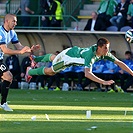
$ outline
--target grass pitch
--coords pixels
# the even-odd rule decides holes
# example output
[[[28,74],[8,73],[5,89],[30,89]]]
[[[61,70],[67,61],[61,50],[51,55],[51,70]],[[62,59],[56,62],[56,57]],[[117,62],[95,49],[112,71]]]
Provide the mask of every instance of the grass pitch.
[[[92,92],[70,91],[66,92],[60,91],[56,92],[52,91],[36,90],[15,90],[11,89],[10,93],[8,98],[10,107],[15,111],[11,112],[6,112],[0,109],[0,133],[94,133],[133,133],[133,93],[110,93],[110,94],[103,92]],[[90,119],[86,119],[86,111],[90,109],[92,114]],[[49,120],[45,117],[47,113]],[[34,120],[30,119],[33,117],[37,118]],[[94,130],[93,127],[97,127]]]

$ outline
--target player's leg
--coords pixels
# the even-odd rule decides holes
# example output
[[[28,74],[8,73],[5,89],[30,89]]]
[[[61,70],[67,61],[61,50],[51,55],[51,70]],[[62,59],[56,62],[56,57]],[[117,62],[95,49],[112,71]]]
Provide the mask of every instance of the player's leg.
[[[49,62],[53,61],[56,56],[57,55],[51,54],[47,54],[42,56],[37,56],[33,57],[35,62]]]
[[[33,70],[34,69],[31,70],[32,69],[30,68],[34,68],[37,62],[46,62],[53,61],[55,59],[56,55],[52,54],[48,54],[41,56],[36,56],[38,57],[31,55],[30,60],[31,58],[31,66],[32,67],[27,67],[26,72],[25,79],[27,82],[31,82],[30,81],[32,77],[31,75],[48,75],[44,73],[44,68],[46,67],[43,67],[37,68]],[[28,73],[30,69],[31,72],[29,75]]]
[[[1,87],[1,102],[0,107],[4,109],[6,111],[14,111],[8,106],[7,102],[7,98],[9,90],[10,85],[12,81],[13,77],[10,71],[8,71],[7,67],[2,63],[0,66],[0,72],[2,76],[1,75],[2,80]]]
[[[37,75],[50,75],[50,76],[54,75],[59,72],[65,68],[64,63],[64,61],[59,61],[61,62],[54,63],[53,66],[49,67],[51,68],[42,67],[33,69],[30,67],[27,68],[25,79],[28,83],[29,82],[31,78],[30,77],[30,76]]]
[[[55,73],[50,66],[50,68],[43,67],[39,67],[41,68],[29,69],[28,74],[32,76],[33,75],[54,75]]]
[[[62,57],[65,57],[65,52],[66,54],[67,50],[64,51],[63,51],[56,56],[55,55],[51,55],[50,58],[52,60],[53,60],[52,64],[53,64],[50,68],[42,67],[33,69],[29,68],[26,69],[29,70],[25,73],[27,73],[25,78],[28,83],[27,79],[29,78],[27,78],[30,74],[30,76],[35,75],[53,75],[59,72],[65,68],[65,63],[64,63],[67,58],[68,57],[64,58]]]

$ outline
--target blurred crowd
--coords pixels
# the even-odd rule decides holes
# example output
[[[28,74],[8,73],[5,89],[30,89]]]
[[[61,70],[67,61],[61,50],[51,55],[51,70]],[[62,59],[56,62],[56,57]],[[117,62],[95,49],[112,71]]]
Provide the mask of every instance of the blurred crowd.
[[[84,30],[97,31],[104,31],[108,30],[108,27],[112,27],[112,31],[122,31],[122,29],[124,26],[128,26],[128,28],[133,28],[133,0],[102,0],[100,3],[100,4],[97,11],[92,11],[91,15],[91,19],[88,20],[87,24],[84,29]],[[127,30],[126,28],[125,30]]]
[[[133,28],[133,0],[101,0],[97,10],[95,11],[92,10],[91,17],[88,21],[86,27],[85,25],[84,30],[97,31],[105,31],[111,26],[115,26],[115,28],[117,31],[121,31],[122,30],[121,28],[125,26],[129,26]],[[41,21],[44,28],[45,29],[61,29],[63,20],[63,0],[40,0],[39,7],[39,15],[42,15]],[[30,15],[32,15],[36,13],[28,7],[30,7],[30,0],[21,0],[20,7],[22,22],[23,26],[29,26],[30,22]],[[114,30],[113,27],[112,30]]]
[[[55,29],[60,29],[62,20],[63,20],[63,13],[62,0],[40,0],[39,7],[39,15],[42,15],[41,21],[42,23],[42,27],[43,25],[44,29],[50,29],[48,28]],[[30,22],[31,18],[30,15],[35,15],[35,12],[32,10],[30,8],[31,5],[30,0],[21,0],[20,5],[20,9],[19,9],[21,12],[22,25],[25,27],[26,27],[30,26]]]

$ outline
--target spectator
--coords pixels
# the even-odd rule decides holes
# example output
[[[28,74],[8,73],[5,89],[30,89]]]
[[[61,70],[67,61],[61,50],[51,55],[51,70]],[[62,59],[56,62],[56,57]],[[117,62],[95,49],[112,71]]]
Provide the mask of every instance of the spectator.
[[[103,74],[102,73],[103,69],[104,65],[103,67],[104,60],[100,60],[98,61],[93,64],[92,71],[97,77],[102,78],[103,78]],[[85,87],[91,84],[93,81],[89,80],[91,79],[85,78],[85,81],[82,86],[83,90],[85,90]],[[94,82],[97,88],[95,88],[99,91],[103,90],[102,89],[99,83],[95,82]]]
[[[110,18],[114,15],[115,9],[117,5],[118,4],[116,0],[102,0],[100,3],[98,10],[97,9],[98,14],[98,18],[100,18],[102,22],[107,26],[105,27],[109,27],[111,25],[109,19],[110,21]]]
[[[46,75],[39,75],[35,77],[37,78],[35,80],[38,85],[38,87],[39,87],[39,83],[41,83],[41,84],[40,88],[37,89],[39,89],[43,90],[47,81],[47,79],[50,77]],[[39,67],[37,68],[45,66],[48,67],[50,66],[50,63],[48,62],[38,62],[36,65],[36,67]],[[40,56],[44,55],[44,51],[39,51],[39,56]]]
[[[54,75],[49,77],[49,80],[47,86],[45,86],[46,91],[47,90],[60,91],[61,90],[60,85],[60,80],[62,76],[62,74],[60,73],[58,73]],[[52,84],[55,82],[56,87],[54,88],[52,88]]]
[[[41,14],[42,16],[43,14],[44,16],[43,16],[42,17],[42,26],[45,27],[49,27],[49,16],[45,16],[46,14],[47,15],[49,15],[50,2],[47,0],[40,0],[40,2]]]
[[[133,29],[133,0],[131,0],[131,3],[129,5],[127,15],[127,20],[130,21],[131,21],[131,25]],[[130,23],[130,22],[129,21],[129,23]]]
[[[105,80],[112,79],[116,80],[119,79],[119,75],[118,72],[119,68],[118,65],[113,63],[113,62],[106,60],[104,65],[103,72],[104,78]],[[108,91],[108,87],[110,87],[106,85],[106,89],[109,93],[112,92],[123,92],[123,90],[119,87],[116,85],[113,84],[109,86],[112,88]],[[116,57],[116,51],[112,50],[111,53],[112,55]]]
[[[123,87],[124,92],[125,92],[129,91],[127,89],[131,86],[133,85],[133,79],[131,75],[130,74],[126,81]],[[133,68],[132,67],[132,69],[133,69]]]
[[[130,82],[132,79],[130,75],[130,74],[127,73],[127,72],[120,69],[119,70],[119,77],[121,85],[121,87],[125,92],[126,90],[131,84]],[[125,54],[125,59],[123,61],[129,68],[133,69],[132,53],[130,51],[126,51]],[[126,83],[125,85],[125,80],[127,80],[128,78],[128,81]]]
[[[104,23],[102,23],[101,19],[99,19],[97,18],[97,14],[94,10],[91,14],[91,16],[92,18],[88,20],[87,24],[84,29],[84,30],[97,31],[102,31],[106,30],[106,25],[105,27]]]
[[[61,90],[60,87],[60,80],[62,76],[62,72],[61,72],[59,73],[58,73],[52,76],[49,76],[49,80],[47,86],[43,87],[47,90],[52,90],[57,91]],[[51,87],[54,82],[55,82],[56,86],[54,89],[52,88]],[[55,55],[57,55],[61,52],[57,51],[56,50]],[[51,61],[50,64],[48,67],[51,67],[52,63]]]
[[[50,27],[57,27],[57,30],[60,26],[61,28],[61,23],[63,19],[63,15],[62,17],[63,11],[62,6],[60,2],[58,1],[60,0],[50,0],[51,4],[50,11],[51,18],[50,16]]]
[[[115,74],[117,71],[117,67],[118,69],[117,65],[110,61],[106,60],[104,66],[103,71],[104,79],[106,80],[110,80],[111,79],[115,80]],[[111,92],[115,90],[113,83],[111,86],[111,90],[108,92]],[[109,85],[108,87],[106,84],[106,90],[108,90]]]
[[[71,66],[62,71],[64,79],[64,83],[62,84],[67,84],[68,88],[69,88],[70,85],[71,87],[71,81],[75,80],[74,79],[74,74],[75,74],[73,70],[73,66]],[[71,79],[71,80],[68,79],[72,78]]]
[[[17,56],[15,55],[11,55],[7,57],[5,61],[5,63],[12,74],[13,76],[13,80],[11,85],[10,88],[18,88],[18,82],[22,81],[21,80],[20,75],[20,69],[19,60]]]
[[[82,66],[73,66],[73,71],[74,69],[75,75],[74,73],[76,80],[77,78],[77,84],[74,86],[76,86],[76,90],[83,90],[82,85],[83,78],[85,78],[84,75],[84,67]]]
[[[114,15],[110,20],[111,24],[114,26],[118,27],[118,30],[122,29],[120,28],[124,26],[126,21],[128,8],[129,4],[130,3],[125,1],[127,0],[121,0],[120,4],[119,2],[118,5],[116,7]]]
[[[92,70],[94,74],[100,78],[104,78],[103,74],[104,62],[106,61],[103,60],[102,60],[95,62],[93,65],[93,69]],[[99,83],[95,82],[95,83],[97,87],[97,89],[98,91],[102,91],[101,85]]]
[[[33,12],[35,11],[33,11],[29,8],[30,4],[30,0],[21,0],[20,3],[21,17],[22,15],[21,19],[22,17],[22,24],[24,27],[28,27],[30,24],[30,15],[35,13]]]
[[[22,79],[24,79],[26,72],[27,67],[31,66],[30,54],[27,54],[27,56],[23,58],[21,65],[21,75],[20,75]]]

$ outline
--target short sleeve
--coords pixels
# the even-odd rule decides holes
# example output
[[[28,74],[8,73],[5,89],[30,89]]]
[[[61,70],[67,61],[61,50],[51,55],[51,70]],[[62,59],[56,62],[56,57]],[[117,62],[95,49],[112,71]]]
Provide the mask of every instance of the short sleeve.
[[[105,57],[104,55],[104,59],[105,59],[109,60],[113,62],[119,59],[116,58],[116,57],[109,52]]]
[[[11,40],[12,44],[18,43],[19,42],[16,32],[14,30],[13,36]]]
[[[3,33],[4,32],[0,32],[0,46],[2,44],[6,44],[6,39]]]

